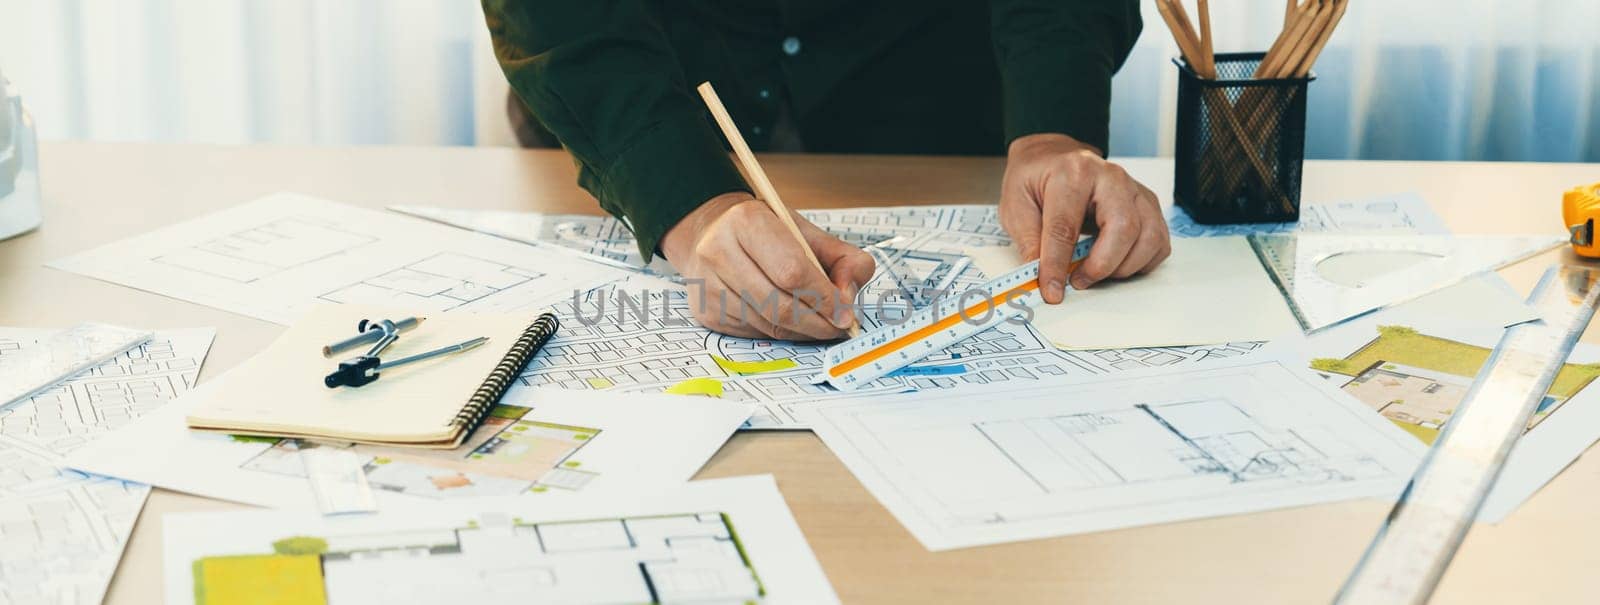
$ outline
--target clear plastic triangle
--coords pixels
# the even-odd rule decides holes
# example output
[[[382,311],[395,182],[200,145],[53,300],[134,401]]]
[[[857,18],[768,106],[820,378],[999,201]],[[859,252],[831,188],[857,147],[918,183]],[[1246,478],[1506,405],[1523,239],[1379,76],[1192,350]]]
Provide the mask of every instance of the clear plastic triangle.
[[[1304,331],[1317,331],[1392,305],[1405,302],[1462,281],[1474,275],[1503,267],[1564,244],[1566,238],[1551,235],[1483,236],[1350,235],[1309,233],[1251,234],[1249,240],[1260,261],[1274,281]]]

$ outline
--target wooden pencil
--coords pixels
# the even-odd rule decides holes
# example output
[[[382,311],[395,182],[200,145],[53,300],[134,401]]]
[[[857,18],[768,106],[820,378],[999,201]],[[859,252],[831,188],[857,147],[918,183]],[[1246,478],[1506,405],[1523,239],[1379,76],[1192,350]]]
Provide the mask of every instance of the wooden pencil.
[[[1301,78],[1308,76],[1315,62],[1328,43],[1345,13],[1349,0],[1333,0],[1336,6],[1330,20],[1320,33],[1310,51],[1301,62],[1292,75]]]
[[[1216,110],[1207,114],[1207,118],[1214,121],[1220,118],[1228,130],[1212,127],[1218,133],[1217,144],[1225,149],[1224,153],[1242,153],[1252,167],[1265,182],[1271,180],[1272,171],[1258,154],[1251,152],[1247,143],[1256,139],[1249,136],[1239,119],[1235,107],[1228,103],[1227,98],[1214,89],[1204,90]],[[1187,16],[1179,0],[1156,0],[1158,11],[1167,24],[1186,59],[1194,71],[1203,78],[1215,79],[1214,71],[1207,73],[1196,33],[1188,23]],[[1207,166],[1201,165],[1201,182],[1210,182],[1209,175],[1215,173]],[[1279,191],[1280,202],[1287,206],[1291,202]],[[1229,132],[1230,136],[1222,136],[1222,132]]]
[[[733,149],[746,176],[759,198],[763,200],[776,215],[805,254],[810,263],[827,279],[827,273],[805,239],[791,213],[780,197],[735,124],[709,81],[700,83],[697,90]],[[859,324],[853,323],[849,329],[849,336],[854,337],[860,334]]]
[[[1217,77],[1213,38],[1208,0],[1198,0],[1197,8],[1200,30],[1200,41],[1202,56],[1202,60],[1206,62],[1208,71],[1213,79]]]
[[[1309,26],[1308,20],[1313,12],[1312,0],[1305,0],[1295,6],[1290,21],[1275,40],[1258,66],[1252,77],[1260,79],[1266,78],[1272,67],[1282,61],[1282,57],[1286,47],[1291,47],[1298,41],[1296,32],[1301,32],[1303,28]]]
[[[1285,52],[1282,60],[1276,65],[1270,77],[1275,78],[1291,77],[1298,71],[1299,65],[1304,59],[1331,18],[1334,11],[1332,0],[1315,0],[1317,4],[1315,11],[1305,27],[1296,40],[1294,45]]]
[[[1202,41],[1180,0],[1167,0],[1168,4],[1179,27],[1192,50],[1192,54],[1187,57],[1195,67],[1196,71],[1205,79],[1215,79],[1215,73],[1213,73],[1205,55]]]

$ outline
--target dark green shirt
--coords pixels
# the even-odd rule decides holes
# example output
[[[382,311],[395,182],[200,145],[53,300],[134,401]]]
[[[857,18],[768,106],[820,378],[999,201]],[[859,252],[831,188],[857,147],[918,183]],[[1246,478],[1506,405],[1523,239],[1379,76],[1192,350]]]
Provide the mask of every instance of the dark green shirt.
[[[1137,0],[548,0],[482,0],[495,51],[513,89],[578,162],[580,185],[596,196],[604,209],[630,224],[647,259],[663,235],[685,215],[715,195],[749,189],[727,155],[725,144],[692,87],[710,80],[753,149],[771,149],[775,130],[796,135],[803,149],[814,152],[1001,155],[1011,140],[1032,133],[1061,133],[1106,150],[1111,79],[1142,29]]]

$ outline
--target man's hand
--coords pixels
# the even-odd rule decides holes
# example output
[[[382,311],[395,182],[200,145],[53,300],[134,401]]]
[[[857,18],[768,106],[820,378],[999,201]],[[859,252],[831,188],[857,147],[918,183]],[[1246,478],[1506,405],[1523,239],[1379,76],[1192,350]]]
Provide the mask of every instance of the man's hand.
[[[679,221],[663,238],[660,249],[685,278],[703,280],[703,287],[689,286],[691,308],[697,320],[708,329],[735,336],[792,340],[828,340],[842,337],[855,321],[852,304],[858,288],[872,277],[876,264],[866,252],[830,235],[798,215],[792,216],[828,275],[821,274],[770,207],[746,193],[734,192],[713,198]]]
[[[1170,255],[1169,233],[1156,196],[1117,165],[1102,159],[1096,149],[1061,134],[1037,134],[1020,137],[1010,144],[998,212],[1000,220],[1025,261],[1040,259],[1039,279],[1044,300],[1052,305],[1061,302],[1068,278],[1075,289],[1084,289],[1106,278],[1123,278],[1152,270]],[[1088,224],[1098,229],[1098,236],[1087,259],[1069,277],[1067,272],[1079,233]]]

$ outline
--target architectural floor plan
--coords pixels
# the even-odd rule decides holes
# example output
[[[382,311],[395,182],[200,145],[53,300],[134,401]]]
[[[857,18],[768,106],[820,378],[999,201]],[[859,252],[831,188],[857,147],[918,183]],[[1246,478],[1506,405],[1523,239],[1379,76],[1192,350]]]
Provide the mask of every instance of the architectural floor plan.
[[[1348,498],[1393,495],[1409,476],[1423,448],[1407,435],[1340,394],[1292,357],[1257,355],[1185,369],[1142,372],[1088,379],[1072,378],[974,391],[955,390],[839,401],[805,409],[801,415],[862,482],[930,549],[938,550],[1316,503]]]
[[[814,380],[822,368],[823,345],[721,336],[693,323],[685,287],[659,279],[637,276],[589,290],[575,303],[570,299],[555,306],[564,328],[522,374],[522,384],[584,390],[620,390],[634,392],[661,392],[687,380],[713,379],[722,383],[722,397],[757,404],[749,429],[805,429],[795,416],[795,408],[820,400],[853,395],[947,388],[976,384],[1026,382],[1062,375],[1084,376],[1236,356],[1255,350],[1257,343],[1238,343],[1185,347],[1091,351],[1063,351],[1053,348],[1031,326],[1004,324],[951,347],[913,367],[880,380],[852,394],[841,393]],[[882,272],[866,288],[868,298],[891,288]],[[953,287],[978,283],[981,273],[970,267]],[[901,302],[886,301],[884,309],[902,309]],[[649,318],[634,310],[649,309]],[[876,320],[869,314],[865,321],[870,325]]]
[[[1502,331],[1492,324],[1465,322],[1397,309],[1383,312],[1308,338],[1298,349],[1310,360],[1310,367],[1334,384],[1422,442],[1431,445],[1449,420],[1499,340]],[[1478,518],[1495,523],[1507,515],[1586,450],[1600,435],[1600,348],[1580,343],[1560,370],[1515,447]]]
[[[579,491],[601,473],[585,464],[578,452],[602,433],[600,429],[526,420],[532,407],[498,404],[464,445],[452,451],[343,443],[318,443],[295,439],[276,440],[239,465],[241,469],[304,478],[307,474],[298,452],[317,447],[348,449],[359,456],[369,484],[375,489],[431,498],[450,498],[515,495],[552,490]]]
[[[212,498],[276,508],[303,509],[315,505],[299,450],[307,448],[342,448],[356,455],[381,509],[484,497],[526,497],[549,501],[687,482],[750,416],[748,404],[711,398],[663,395],[619,396],[612,392],[591,392],[545,388],[521,388],[510,391],[465,445],[453,449],[439,450],[222,435],[189,431],[184,417],[214,391],[204,386],[190,396],[74,453],[67,462],[74,469],[127,479]],[[142,447],[149,443],[164,443],[162,448]]]
[[[327,517],[276,511],[170,515],[167,519],[166,560],[168,602],[200,605],[252,603],[291,605],[421,603],[825,603],[837,601],[769,476],[699,482],[641,499],[583,501],[585,506],[533,506],[504,500],[481,500],[418,512],[396,511],[368,517]]]
[[[107,432],[154,410],[193,386],[214,334],[210,329],[160,331],[150,341],[54,387],[0,410],[0,603],[99,603],[149,489],[143,485],[89,475],[63,468],[64,457]],[[0,328],[0,364],[5,355],[49,336],[49,330]]]
[[[528,600],[610,603],[759,602],[762,593],[758,575],[744,555],[728,516],[718,511],[668,515],[538,523],[496,514],[477,515],[452,524],[408,528],[404,531],[316,535],[287,534],[271,543],[271,554],[254,554],[256,549],[205,556],[193,561],[195,603],[225,605],[270,596],[275,603],[371,603]],[[265,595],[260,591],[259,580],[272,579]]]
[[[759,405],[749,424],[756,429],[805,429],[795,418],[795,406],[845,395],[814,380],[822,368],[820,345],[727,337],[702,329],[692,321],[687,286],[647,275],[638,275],[599,286],[555,305],[564,329],[522,376],[523,385],[590,390],[664,391],[686,380],[714,379],[722,383],[722,396]],[[879,272],[865,285],[858,301],[860,320],[868,328],[897,319],[937,291],[947,294],[982,283],[984,275],[960,254],[967,244],[1006,242],[996,230],[992,207],[956,206],[818,211],[807,214],[828,228],[846,233],[880,251]],[[1064,351],[1053,348],[1030,326],[1006,324],[952,347],[914,367],[865,387],[865,393],[950,388],[962,385],[1021,382],[1062,375],[1089,375],[1233,356],[1255,350],[1257,342],[1142,349]],[[738,372],[728,367],[751,367],[754,371]],[[593,222],[616,220],[582,217]]]
[[[618,272],[603,265],[504,240],[395,215],[292,194],[275,194],[192,220],[116,242],[50,263],[55,268],[287,325],[312,305],[336,303],[377,303],[436,311],[511,311],[540,309],[577,286],[603,282]]]

